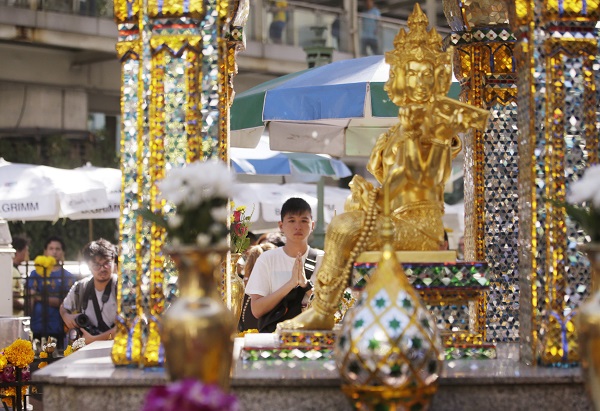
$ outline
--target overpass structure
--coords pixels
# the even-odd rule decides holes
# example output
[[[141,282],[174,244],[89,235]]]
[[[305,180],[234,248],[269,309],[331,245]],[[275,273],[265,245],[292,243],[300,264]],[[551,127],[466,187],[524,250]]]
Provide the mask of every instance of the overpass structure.
[[[115,50],[118,29],[112,19],[112,0],[0,0],[0,109],[0,138],[34,137],[41,138],[48,135],[67,135],[84,138],[89,135],[91,113],[100,113],[118,128],[120,69]],[[361,0],[289,2],[288,21],[282,44],[275,44],[268,38],[268,26],[272,19],[267,0],[254,0],[246,32],[247,37],[246,50],[238,54],[239,73],[234,81],[236,91],[240,92],[271,78],[305,69],[308,65],[303,47],[310,43],[316,26],[324,28],[327,45],[334,46],[333,59],[337,60],[359,56],[357,34],[361,21]],[[381,42],[390,45],[396,32],[405,22],[395,18],[403,15],[397,0],[376,1],[384,13],[381,19]],[[338,44],[327,30],[336,18],[342,19],[343,39]],[[426,0],[424,8],[436,4]]]

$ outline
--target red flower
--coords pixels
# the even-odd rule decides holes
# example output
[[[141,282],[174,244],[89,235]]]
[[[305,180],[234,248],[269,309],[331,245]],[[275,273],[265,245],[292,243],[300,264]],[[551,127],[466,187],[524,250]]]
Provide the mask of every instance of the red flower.
[[[241,237],[245,235],[248,230],[248,228],[243,225],[239,223],[237,223],[233,225],[233,229],[236,236]]]
[[[233,213],[234,218],[234,222],[237,223],[241,221],[241,211],[237,210],[234,210]]]

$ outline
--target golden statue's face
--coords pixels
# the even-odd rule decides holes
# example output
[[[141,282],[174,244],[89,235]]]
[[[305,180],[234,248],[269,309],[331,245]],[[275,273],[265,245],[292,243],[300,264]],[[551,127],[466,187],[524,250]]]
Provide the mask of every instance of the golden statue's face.
[[[420,103],[425,103],[430,99],[434,91],[435,83],[434,69],[431,63],[424,61],[412,61],[408,63],[406,68],[405,83],[406,91],[405,89],[406,96],[409,102]]]

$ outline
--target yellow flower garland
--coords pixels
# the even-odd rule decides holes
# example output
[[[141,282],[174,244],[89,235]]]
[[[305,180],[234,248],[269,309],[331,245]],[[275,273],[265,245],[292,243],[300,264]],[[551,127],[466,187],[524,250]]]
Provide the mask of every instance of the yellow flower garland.
[[[9,387],[1,389],[0,390],[0,394],[9,397],[7,398],[2,398],[0,404],[3,402],[9,407],[12,407],[13,403],[13,398],[16,397],[16,387]],[[25,386],[20,388],[23,396],[27,394],[28,386]]]
[[[35,355],[31,342],[26,340],[21,339],[17,339],[9,346],[4,350],[4,355],[7,361],[16,367],[23,368],[27,366],[33,362]]]
[[[34,261],[35,271],[40,275],[45,277],[49,275],[56,264],[56,260],[54,257],[41,255],[36,257]]]

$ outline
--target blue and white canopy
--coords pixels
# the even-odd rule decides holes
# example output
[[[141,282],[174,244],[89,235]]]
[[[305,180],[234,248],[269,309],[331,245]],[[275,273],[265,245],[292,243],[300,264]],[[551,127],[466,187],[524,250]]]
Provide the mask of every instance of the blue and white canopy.
[[[285,76],[269,81],[237,95],[231,108],[231,142],[234,147],[254,147],[264,133],[270,135],[270,147],[275,150],[329,154],[336,157],[353,156],[368,156],[378,136],[397,122],[398,107],[392,102],[383,88],[389,76],[389,66],[382,55],[340,61]],[[458,83],[453,83],[448,96],[456,98],[460,90]]]

